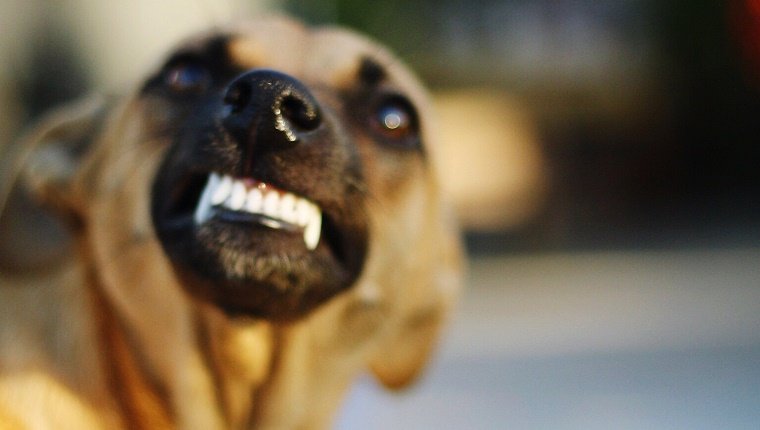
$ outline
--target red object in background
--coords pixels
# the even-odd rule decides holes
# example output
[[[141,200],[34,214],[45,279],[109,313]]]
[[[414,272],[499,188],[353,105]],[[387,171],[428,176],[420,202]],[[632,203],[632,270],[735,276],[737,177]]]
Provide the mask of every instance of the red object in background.
[[[745,71],[747,76],[756,87],[760,87],[760,0],[737,0],[732,3],[730,14],[730,21],[729,25],[736,38],[741,50],[741,54],[744,60]]]

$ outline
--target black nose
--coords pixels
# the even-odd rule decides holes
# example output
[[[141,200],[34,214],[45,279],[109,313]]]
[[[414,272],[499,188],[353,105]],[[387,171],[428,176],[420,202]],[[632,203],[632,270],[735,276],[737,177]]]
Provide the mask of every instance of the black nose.
[[[304,84],[290,76],[276,71],[261,69],[244,73],[231,82],[225,92],[224,97],[223,126],[243,144],[288,146],[303,139],[306,134],[319,128],[321,124],[321,115],[316,100]]]

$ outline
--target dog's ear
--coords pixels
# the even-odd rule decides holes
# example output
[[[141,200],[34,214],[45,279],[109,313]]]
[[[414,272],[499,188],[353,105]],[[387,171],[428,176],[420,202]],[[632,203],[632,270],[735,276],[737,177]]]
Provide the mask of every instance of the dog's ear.
[[[446,215],[440,218],[439,230],[435,241],[433,265],[423,279],[413,280],[416,292],[412,294],[399,324],[395,326],[386,342],[380,346],[378,354],[370,364],[372,372],[387,388],[400,389],[414,382],[426,365],[433,351],[438,345],[441,330],[450,316],[451,311],[463,283],[464,265],[464,255],[460,238],[453,214],[446,208],[442,210]]]
[[[76,225],[80,209],[76,194],[72,188],[72,181],[88,151],[104,120],[108,102],[104,97],[93,97],[54,111],[42,120],[14,145],[10,146],[0,158],[0,238],[0,260],[5,269],[26,270],[49,264],[52,257],[66,252],[69,240],[66,228]]]
[[[78,171],[82,161],[89,154],[89,150],[99,132],[107,111],[108,101],[102,97],[92,97],[53,112],[41,122],[21,143],[19,160],[17,185],[26,187],[33,198],[43,205],[67,215],[77,211],[77,197],[72,187],[72,181]]]

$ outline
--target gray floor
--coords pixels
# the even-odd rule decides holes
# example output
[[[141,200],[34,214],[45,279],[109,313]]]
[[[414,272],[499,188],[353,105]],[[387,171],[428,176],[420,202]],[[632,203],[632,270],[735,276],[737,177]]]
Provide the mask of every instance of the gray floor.
[[[336,428],[344,429],[760,429],[760,248],[648,252],[636,251],[493,257],[472,261],[470,282],[441,352],[422,383],[401,396],[384,393],[368,378],[359,382],[346,403]]]

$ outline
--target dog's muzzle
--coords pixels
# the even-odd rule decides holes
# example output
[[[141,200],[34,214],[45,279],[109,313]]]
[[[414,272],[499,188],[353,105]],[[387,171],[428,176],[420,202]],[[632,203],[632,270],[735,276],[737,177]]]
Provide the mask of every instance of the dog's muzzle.
[[[352,285],[361,273],[367,249],[368,226],[363,169],[357,143],[351,133],[351,117],[338,105],[322,105],[305,84],[293,77],[274,70],[256,69],[242,73],[220,88],[211,90],[185,107],[189,113],[172,126],[178,130],[154,181],[152,211],[158,237],[186,288],[197,297],[216,303],[229,312],[286,320],[298,318]]]
[[[288,149],[300,143],[308,144],[323,123],[317,102],[304,84],[289,75],[270,70],[254,70],[239,76],[225,89],[221,115],[223,127],[241,146],[242,159],[250,162],[264,152]],[[270,228],[302,232],[305,244],[309,250],[316,249],[321,233],[322,214],[320,207],[310,200],[249,177],[237,178],[212,172],[205,187],[195,213],[195,220],[198,225],[203,224],[214,214],[231,219],[255,218],[258,222]],[[245,170],[252,171],[252,166],[244,166]]]

